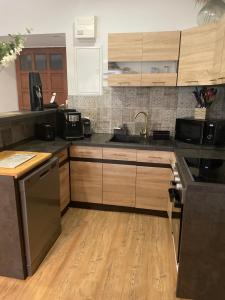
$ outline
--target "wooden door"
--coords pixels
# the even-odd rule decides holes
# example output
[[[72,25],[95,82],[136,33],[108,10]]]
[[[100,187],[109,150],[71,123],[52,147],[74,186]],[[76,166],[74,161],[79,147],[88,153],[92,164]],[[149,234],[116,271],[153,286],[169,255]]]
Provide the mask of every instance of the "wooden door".
[[[169,168],[147,167],[143,167],[137,166],[136,192],[136,208],[143,208],[147,209],[167,211],[168,207],[168,189],[170,185],[171,174],[171,170]]]
[[[63,47],[57,48],[27,48],[23,49],[21,55],[17,58],[16,63],[17,84],[19,101],[19,110],[30,110],[29,81],[29,72],[39,72],[41,77],[44,103],[49,103],[52,93],[56,91],[56,100],[59,105],[64,103],[67,98],[68,94],[67,87],[67,76],[66,53],[66,48]]]
[[[141,61],[142,59],[142,33],[113,33],[108,35],[108,61],[114,62],[125,61]]]
[[[67,162],[59,168],[60,182],[60,209],[62,212],[64,208],[69,204],[70,200],[70,188],[69,171],[69,162]]]
[[[71,191],[71,200],[74,201],[85,202],[98,203],[102,203],[102,163],[88,162],[75,161],[71,161],[70,164]]]
[[[178,85],[181,86],[206,85],[215,84],[214,69],[214,56],[216,44],[217,24],[211,24],[209,25],[201,26],[183,31],[181,37],[180,58],[178,76]]]
[[[155,32],[143,33],[143,55],[142,60],[145,61],[177,61],[178,59],[179,54],[180,38],[180,32],[178,31],[170,31],[166,32]]]
[[[103,164],[103,204],[122,206],[135,207],[135,194],[136,172],[136,166],[127,165],[113,164]]]

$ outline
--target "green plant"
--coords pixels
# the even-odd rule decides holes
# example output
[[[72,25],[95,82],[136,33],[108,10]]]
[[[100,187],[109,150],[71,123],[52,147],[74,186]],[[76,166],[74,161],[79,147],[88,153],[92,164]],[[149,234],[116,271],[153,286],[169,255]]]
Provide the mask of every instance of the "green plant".
[[[19,34],[13,34],[15,35],[9,34],[9,41],[5,42],[6,41],[0,41],[0,65],[4,66],[2,67],[7,67],[9,63],[15,60],[17,56],[17,54],[18,56],[24,47],[25,39],[25,38],[23,35]],[[26,29],[26,33],[30,33],[31,31],[32,30]]]

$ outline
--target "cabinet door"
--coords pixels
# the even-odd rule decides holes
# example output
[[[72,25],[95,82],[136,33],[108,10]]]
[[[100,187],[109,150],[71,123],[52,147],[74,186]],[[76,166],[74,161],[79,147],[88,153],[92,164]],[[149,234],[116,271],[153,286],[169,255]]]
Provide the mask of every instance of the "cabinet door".
[[[108,85],[111,86],[140,86],[141,84],[141,74],[120,74],[116,75],[109,75],[108,80]]]
[[[108,60],[112,62],[127,61],[141,61],[142,59],[142,33],[113,33],[108,35]]]
[[[102,203],[102,164],[100,163],[89,162],[71,161],[70,166],[71,188],[71,200],[74,201],[87,202],[98,203]]]
[[[176,86],[177,80],[177,73],[153,73],[149,74],[142,74],[141,86]]]
[[[145,61],[177,61],[178,59],[179,54],[180,38],[180,32],[178,31],[174,31],[170,32],[157,32],[143,33],[143,55],[142,60]]]
[[[60,167],[59,171],[60,177],[60,209],[61,211],[69,204],[70,200],[70,188],[69,171],[69,162],[66,163]]]
[[[136,170],[136,166],[125,165],[113,164],[103,164],[103,203],[108,204],[122,206],[135,207],[135,192]]]
[[[137,166],[136,192],[136,207],[141,208],[157,210],[167,211],[168,207],[168,190],[170,182],[171,174],[171,170],[168,168],[144,167]]]
[[[218,28],[217,39],[217,44],[215,54],[215,65],[216,71],[215,71],[218,76],[217,77],[217,83],[220,84],[224,84],[225,82],[225,18],[223,18],[219,24]]]
[[[178,79],[178,85],[182,86],[205,85],[215,84],[214,69],[214,57],[216,42],[217,26],[218,25],[214,24],[207,25],[198,27],[183,31],[181,37],[180,60],[179,64]]]

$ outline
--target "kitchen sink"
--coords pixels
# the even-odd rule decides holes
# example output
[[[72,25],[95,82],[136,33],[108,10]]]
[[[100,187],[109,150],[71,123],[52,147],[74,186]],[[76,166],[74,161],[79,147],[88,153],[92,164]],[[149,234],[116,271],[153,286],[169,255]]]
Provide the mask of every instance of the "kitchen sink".
[[[139,135],[114,135],[109,141],[109,142],[124,143],[131,143],[140,144],[140,143],[142,144],[146,143],[146,139],[143,137]]]

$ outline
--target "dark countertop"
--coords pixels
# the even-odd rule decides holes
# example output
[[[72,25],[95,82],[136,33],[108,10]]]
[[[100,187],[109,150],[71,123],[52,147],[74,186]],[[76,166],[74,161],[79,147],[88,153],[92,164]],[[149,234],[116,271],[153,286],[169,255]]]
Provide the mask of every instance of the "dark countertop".
[[[63,140],[63,139],[57,137],[54,141],[43,141],[35,139],[36,140],[27,141],[17,146],[13,147],[13,150],[24,151],[45,152],[55,154],[67,148],[71,145],[71,142]]]
[[[10,112],[0,113],[0,124],[11,121],[18,120],[22,119],[31,118],[38,116],[52,114],[56,112],[56,109],[47,109],[49,110],[37,111],[14,111]]]
[[[94,146],[116,148],[122,148],[146,150],[155,150],[172,151],[174,150],[175,144],[174,140],[166,140],[162,141],[151,140],[150,142],[138,143],[129,143],[113,142],[109,142],[113,135],[104,133],[103,134],[99,133],[96,134],[93,134],[91,138],[87,138],[83,140],[72,141],[73,146],[74,145],[85,146]]]

